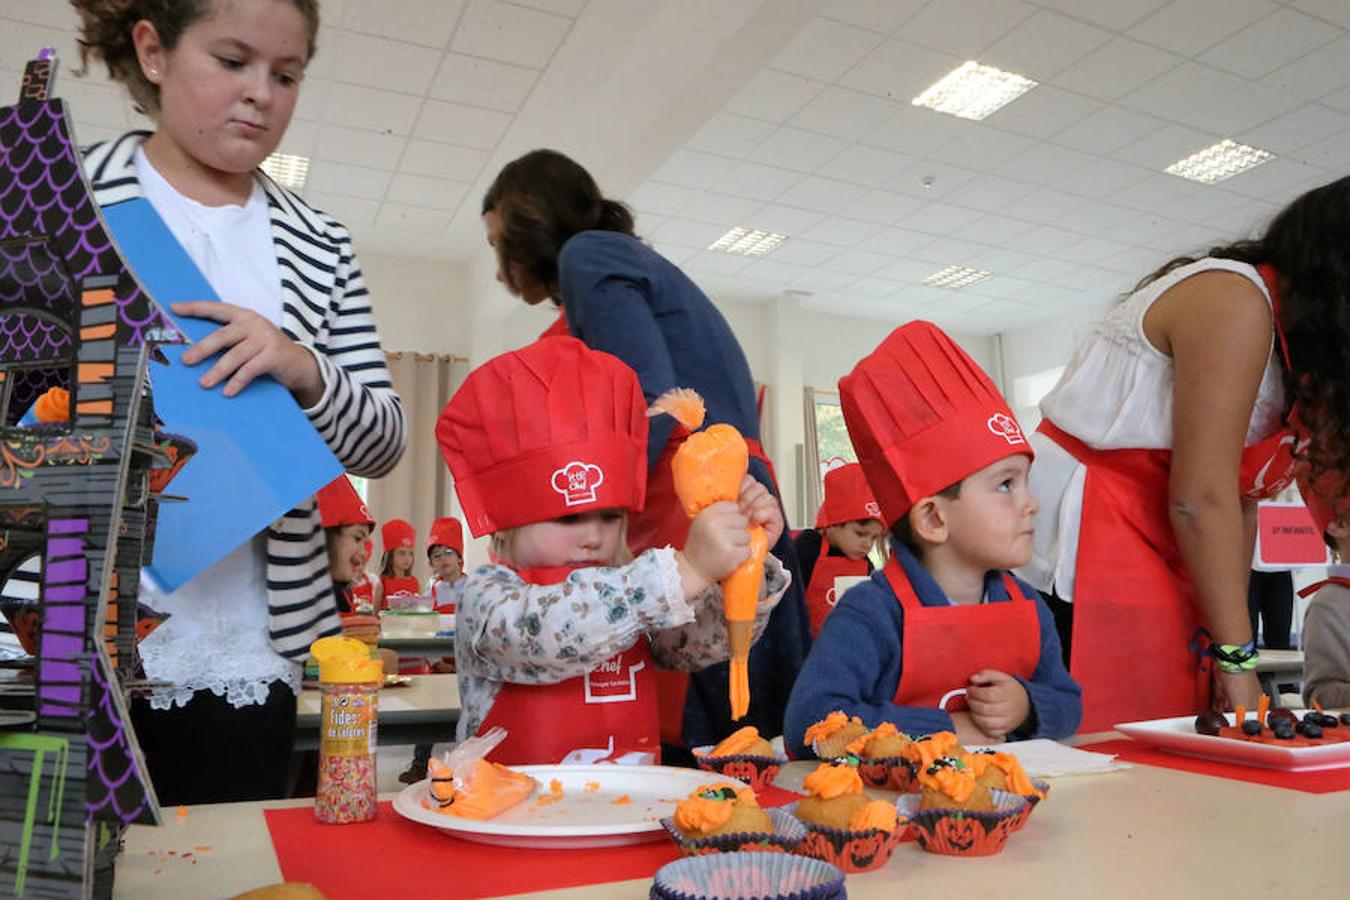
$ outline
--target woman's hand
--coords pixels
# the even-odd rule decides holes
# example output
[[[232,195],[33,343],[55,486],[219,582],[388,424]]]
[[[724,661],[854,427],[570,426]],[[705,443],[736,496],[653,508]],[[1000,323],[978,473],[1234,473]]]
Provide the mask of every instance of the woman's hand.
[[[779,501],[764,486],[750,475],[746,475],[741,482],[738,503],[739,510],[752,525],[758,525],[764,528],[769,547],[774,547],[785,528]]]
[[[177,315],[206,319],[221,323],[221,327],[191,346],[183,355],[182,360],[186,365],[195,365],[217,354],[222,355],[198,381],[203,388],[210,389],[225,381],[224,396],[233,398],[258,376],[269,375],[286,387],[301,406],[307,408],[317,403],[323,393],[323,382],[317,363],[311,354],[256,312],[225,302],[195,301],[172,304],[171,309]]]
[[[1249,710],[1255,709],[1264,693],[1257,675],[1254,671],[1246,671],[1238,673],[1227,673],[1215,668],[1213,676],[1213,693],[1211,706],[1220,711],[1230,711],[1240,705]]]

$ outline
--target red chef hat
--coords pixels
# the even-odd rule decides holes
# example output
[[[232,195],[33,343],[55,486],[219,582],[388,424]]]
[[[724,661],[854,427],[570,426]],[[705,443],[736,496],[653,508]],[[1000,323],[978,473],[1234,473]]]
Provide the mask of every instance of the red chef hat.
[[[455,487],[470,530],[476,536],[595,509],[618,508],[641,510],[645,498],[647,425],[646,404],[634,371],[612,355],[588,349],[581,341],[568,337],[546,337],[516,351],[500,355],[471,372],[443,412],[435,430],[439,446],[455,480]]]
[[[824,479],[824,500],[818,511],[815,523],[817,529],[858,520],[874,519],[882,520],[881,510],[868,485],[861,464],[849,463],[826,472]]]
[[[888,528],[908,512],[919,498],[930,496],[998,460],[1018,453],[1034,456],[1027,439],[1002,396],[984,371],[943,331],[929,322],[915,321],[898,328],[839,382],[842,409],[850,436]]]
[[[431,526],[427,543],[428,548],[439,545],[455,550],[462,558],[463,554],[463,537],[462,526],[459,519],[452,517],[434,519]]]
[[[381,532],[383,551],[387,553],[403,547],[412,548],[415,544],[415,528],[408,522],[401,519],[392,519],[381,525]]]
[[[346,475],[341,475],[320,490],[316,497],[321,516],[321,523],[324,528],[358,524],[365,524],[374,527],[375,521],[368,507],[362,500]]]

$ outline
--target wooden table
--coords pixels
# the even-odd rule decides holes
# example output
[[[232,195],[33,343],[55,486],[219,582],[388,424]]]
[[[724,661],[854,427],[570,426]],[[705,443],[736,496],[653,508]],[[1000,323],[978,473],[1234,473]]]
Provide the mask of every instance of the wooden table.
[[[378,703],[378,741],[382,745],[413,744],[424,741],[434,742],[452,740],[459,713],[459,696],[456,676],[452,674],[410,676],[411,684],[405,687],[392,687],[381,690]],[[302,690],[297,701],[297,729],[296,750],[317,748],[322,694],[319,690]]]
[[[1350,793],[1317,795],[1145,766],[1125,771],[1055,780],[1051,795],[999,857],[960,860],[929,854],[910,844],[900,846],[885,869],[848,878],[848,893],[855,900],[923,896],[954,900],[996,897],[1005,900],[1188,898],[1344,897],[1350,874]],[[164,828],[132,827],[116,874],[115,897],[221,897],[282,880],[261,810],[310,804],[309,800],[195,807],[184,820],[170,813]],[[532,895],[565,900],[646,900],[650,878]],[[778,785],[796,789],[813,763],[792,763],[779,776]],[[195,854],[197,865],[166,853],[211,844],[211,852]]]

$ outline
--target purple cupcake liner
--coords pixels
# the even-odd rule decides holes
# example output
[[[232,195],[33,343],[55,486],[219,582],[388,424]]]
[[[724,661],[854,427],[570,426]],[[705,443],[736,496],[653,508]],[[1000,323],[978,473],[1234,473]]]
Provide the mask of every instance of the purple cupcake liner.
[[[758,833],[741,833],[698,838],[687,838],[680,833],[672,817],[661,818],[661,823],[671,838],[686,856],[740,852],[752,852],[791,853],[806,835],[806,830],[802,823],[780,808],[765,810],[771,821],[773,829],[772,834]]]
[[[836,867],[820,861],[790,854],[742,852],[689,857],[665,865],[657,872],[649,896],[653,900],[833,900],[847,898],[844,873]]]

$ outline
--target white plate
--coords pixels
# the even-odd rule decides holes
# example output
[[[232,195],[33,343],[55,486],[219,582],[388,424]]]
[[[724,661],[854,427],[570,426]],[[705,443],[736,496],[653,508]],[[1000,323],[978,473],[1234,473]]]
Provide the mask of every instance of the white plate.
[[[1294,747],[1251,742],[1200,734],[1194,731],[1194,715],[1171,718],[1118,724],[1114,728],[1138,741],[1173,753],[1256,767],[1296,772],[1350,767],[1350,741],[1316,746]],[[1306,710],[1293,710],[1300,718]],[[1230,712],[1228,719],[1230,726],[1235,720]],[[1338,725],[1339,729],[1350,730],[1350,726]]]
[[[674,805],[715,776],[696,770],[657,766],[603,765],[552,765],[511,767],[536,779],[539,783],[533,796],[491,820],[465,819],[433,812],[422,805],[429,785],[425,780],[405,788],[394,800],[394,810],[413,821],[439,828],[460,838],[483,843],[530,848],[584,848],[640,843],[662,838],[665,834],[659,819],[673,814]],[[548,793],[552,779],[557,779],[563,787],[563,800],[541,807],[539,797]],[[613,801],[627,794],[632,801],[617,805]],[[588,781],[599,788],[586,790]]]

